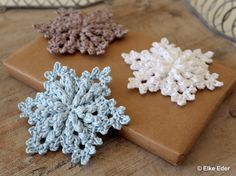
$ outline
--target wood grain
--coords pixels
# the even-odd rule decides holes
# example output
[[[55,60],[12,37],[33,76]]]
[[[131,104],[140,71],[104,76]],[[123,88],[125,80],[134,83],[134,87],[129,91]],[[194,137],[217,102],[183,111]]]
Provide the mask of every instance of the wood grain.
[[[30,156],[25,154],[25,147],[24,143],[28,136],[27,128],[29,127],[24,121],[17,118],[19,112],[16,107],[17,103],[25,99],[25,97],[34,95],[35,91],[22,83],[10,77],[0,62],[0,171],[0,175],[98,175],[203,175],[236,175],[236,127],[236,119],[232,117],[229,112],[235,108],[236,102],[236,93],[231,94],[223,103],[215,114],[211,124],[206,128],[185,162],[180,167],[173,166],[148,152],[124,139],[115,133],[110,134],[105,140],[104,146],[99,147],[96,155],[93,157],[88,165],[84,167],[70,165],[70,156],[66,156],[58,152],[51,152],[42,157],[38,155]],[[114,12],[114,17],[116,21],[126,26],[129,30],[146,33],[154,35],[158,38],[165,36],[183,48],[201,48],[205,51],[210,50],[214,51],[216,60],[229,67],[236,69],[236,50],[234,44],[218,36],[211,32],[204,26],[191,14],[182,1],[168,0],[150,1],[152,4],[132,0],[128,1],[122,0],[114,0],[112,5],[101,5],[86,9],[84,11],[90,11],[103,8],[110,9]],[[46,21],[54,16],[52,10],[11,10],[0,15],[0,60],[2,60],[21,47],[35,38],[38,34],[30,28],[32,24]],[[229,172],[198,172],[196,168],[199,165],[223,165],[232,167]]]

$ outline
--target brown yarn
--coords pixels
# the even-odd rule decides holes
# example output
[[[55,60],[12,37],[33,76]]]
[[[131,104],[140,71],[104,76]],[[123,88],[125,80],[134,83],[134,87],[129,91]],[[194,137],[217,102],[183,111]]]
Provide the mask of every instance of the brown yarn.
[[[90,55],[97,55],[104,54],[108,45],[116,38],[120,38],[124,36],[127,32],[122,26],[115,23],[112,19],[112,13],[107,11],[103,11],[99,10],[89,14],[82,13],[80,10],[70,9],[60,9],[56,11],[57,15],[55,19],[43,24],[35,24],[33,27],[40,33],[44,34],[44,37],[49,39],[48,44],[48,49],[50,53],[59,54],[69,53],[70,54],[75,53],[77,50],[81,53],[87,53]]]

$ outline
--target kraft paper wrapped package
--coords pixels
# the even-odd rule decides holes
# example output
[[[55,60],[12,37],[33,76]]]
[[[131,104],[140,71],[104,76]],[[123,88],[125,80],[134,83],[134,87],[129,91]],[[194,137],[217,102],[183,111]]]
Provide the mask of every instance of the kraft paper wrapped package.
[[[224,86],[216,89],[213,91],[205,90],[197,92],[195,101],[189,103],[182,107],[170,101],[170,97],[163,96],[160,92],[148,93],[144,95],[140,95],[137,89],[127,90],[128,78],[132,76],[132,71],[122,58],[120,53],[127,53],[131,50],[139,51],[149,48],[152,42],[159,41],[160,38],[150,37],[135,33],[129,33],[122,39],[118,40],[110,45],[104,55],[95,56],[91,56],[84,54],[77,53],[73,55],[56,55],[50,54],[47,50],[47,40],[42,37],[39,37],[31,43],[20,50],[5,60],[4,64],[11,75],[23,82],[39,91],[43,91],[44,72],[52,69],[55,62],[58,61],[67,66],[76,70],[78,75],[85,70],[92,70],[93,67],[97,66],[102,69],[107,66],[111,66],[111,75],[113,79],[110,85],[112,93],[111,97],[115,98],[118,106],[122,105],[126,107],[126,113],[131,119],[130,123],[121,130],[121,135],[132,142],[159,156],[172,164],[180,164],[193,146],[200,134],[211,118],[214,112],[223,100],[231,91],[235,83],[235,71],[225,67],[219,64],[214,61],[210,66],[210,72],[215,72],[220,75],[219,80],[223,82]]]

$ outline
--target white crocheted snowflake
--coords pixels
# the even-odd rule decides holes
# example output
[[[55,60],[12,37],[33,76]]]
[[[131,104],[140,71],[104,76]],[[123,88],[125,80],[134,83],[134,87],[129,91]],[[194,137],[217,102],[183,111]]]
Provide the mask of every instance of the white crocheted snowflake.
[[[116,103],[114,99],[106,99],[106,97],[110,95],[111,90],[107,87],[112,78],[108,75],[110,71],[109,67],[104,68],[101,72],[96,66],[91,73],[84,71],[81,77],[77,77],[74,69],[69,69],[57,62],[55,63],[53,71],[45,72],[45,77],[47,80],[44,84],[45,92],[37,93],[35,99],[28,97],[25,102],[21,102],[18,106],[21,111],[20,117],[27,117],[30,125],[29,131],[31,138],[26,141],[26,152],[30,154],[38,153],[41,154],[45,154],[48,150],[55,151],[61,146],[62,148],[62,152],[66,154],[72,154],[72,162],[84,165],[88,162],[92,154],[96,152],[95,145],[102,145],[102,139],[97,136],[98,133],[105,135],[108,131],[110,127],[120,130],[123,125],[127,124],[130,120],[129,116],[124,115],[125,108],[121,106],[119,107],[115,107]]]
[[[214,90],[217,87],[223,86],[223,82],[217,81],[219,75],[216,73],[210,73],[208,69],[209,65],[212,61],[213,52],[202,53],[200,49],[192,50],[186,50],[182,51],[179,47],[177,47],[173,44],[169,44],[169,42],[166,38],[162,38],[160,43],[154,42],[149,50],[144,50],[139,53],[135,51],[131,51],[129,54],[123,53],[122,56],[125,62],[130,65],[130,67],[133,72],[134,77],[129,78],[128,88],[131,89],[138,88],[140,93],[140,94],[144,94],[148,91],[155,92],[160,90],[162,95],[171,97],[171,101],[176,103],[181,106],[185,105],[187,101],[191,101],[195,100],[195,95],[198,89],[200,90],[206,88],[210,90]]]

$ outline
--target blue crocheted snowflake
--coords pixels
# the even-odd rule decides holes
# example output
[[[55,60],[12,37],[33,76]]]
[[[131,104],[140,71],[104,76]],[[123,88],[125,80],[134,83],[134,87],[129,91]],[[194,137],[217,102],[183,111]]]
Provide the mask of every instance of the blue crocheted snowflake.
[[[19,103],[18,108],[23,112],[19,115],[22,119],[24,117],[28,118],[28,123],[33,126],[28,129],[31,136],[26,142],[26,153],[32,154],[36,153],[41,154],[45,154],[48,150],[55,151],[61,146],[63,154],[72,154],[72,163],[80,163],[83,165],[87,164],[92,154],[96,153],[95,146],[103,143],[101,138],[96,135],[100,133],[104,136],[108,131],[110,127],[120,130],[122,126],[127,124],[130,120],[129,116],[125,115],[124,116],[125,106],[115,107],[116,103],[115,99],[106,99],[106,97],[110,95],[111,90],[107,87],[112,78],[109,76],[110,68],[106,66],[101,72],[97,66],[91,72],[85,71],[83,72],[81,77],[77,77],[74,69],[69,69],[65,66],[61,66],[60,62],[56,62],[52,71],[45,72],[45,77],[47,80],[44,84],[45,92],[41,92],[37,93],[35,99],[29,97],[23,102]]]

